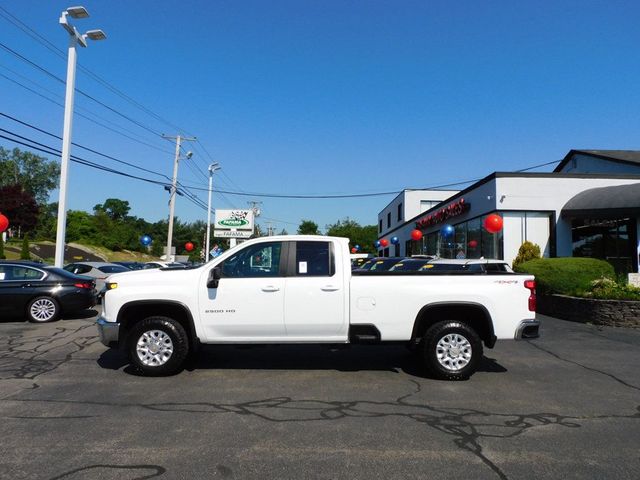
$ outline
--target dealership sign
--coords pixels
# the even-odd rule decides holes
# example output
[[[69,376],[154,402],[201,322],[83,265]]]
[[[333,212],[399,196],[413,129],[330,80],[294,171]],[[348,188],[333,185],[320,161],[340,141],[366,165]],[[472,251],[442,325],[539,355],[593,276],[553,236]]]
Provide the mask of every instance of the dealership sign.
[[[469,203],[465,202],[464,198],[462,198],[422,218],[416,222],[416,228],[420,229],[424,229],[431,226],[443,223],[449,219],[466,213],[470,207]]]
[[[252,235],[254,228],[254,214],[253,210],[215,210],[214,237],[223,238],[248,238]]]

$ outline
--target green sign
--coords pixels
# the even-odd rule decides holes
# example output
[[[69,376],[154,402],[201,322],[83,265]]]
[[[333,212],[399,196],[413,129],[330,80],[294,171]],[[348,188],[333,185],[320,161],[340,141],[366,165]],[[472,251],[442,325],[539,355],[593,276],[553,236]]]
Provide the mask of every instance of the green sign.
[[[234,228],[241,227],[247,225],[249,225],[249,221],[242,219],[224,219],[226,220],[221,220],[217,223],[219,224],[228,227]]]

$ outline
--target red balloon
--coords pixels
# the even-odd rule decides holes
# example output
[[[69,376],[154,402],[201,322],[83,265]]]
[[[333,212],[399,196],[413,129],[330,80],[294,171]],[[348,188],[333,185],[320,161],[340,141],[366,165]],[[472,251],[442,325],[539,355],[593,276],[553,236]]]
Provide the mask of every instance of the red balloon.
[[[187,242],[185,245],[185,249],[190,252],[191,251],[195,248],[194,244],[191,242]]]
[[[2,214],[0,214],[0,233],[4,232],[8,227],[9,225],[9,221],[7,217]]]
[[[380,243],[383,247],[387,247],[389,245],[389,241],[386,239],[382,239],[380,242]]]
[[[476,248],[478,244],[479,243],[475,240],[472,240],[468,242],[468,246],[471,248]]]
[[[351,252],[352,254],[356,254],[357,252],[357,250],[354,246],[352,249],[351,247]]]
[[[494,234],[502,230],[503,226],[503,221],[502,217],[496,214],[490,214],[485,218],[484,223],[484,228],[490,233]]]
[[[421,231],[416,229],[411,232],[411,236],[412,240],[417,241],[421,239],[422,239],[423,235]]]

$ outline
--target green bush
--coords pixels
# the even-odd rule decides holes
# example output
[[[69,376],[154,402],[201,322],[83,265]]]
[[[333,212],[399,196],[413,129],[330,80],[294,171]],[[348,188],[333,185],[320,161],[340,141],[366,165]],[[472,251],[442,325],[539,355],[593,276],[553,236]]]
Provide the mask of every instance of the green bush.
[[[563,258],[549,258],[535,259],[518,265],[514,270],[518,272],[533,274],[536,278],[537,291],[542,294],[553,294],[580,295],[590,289],[592,281],[604,278],[614,279],[615,275],[613,267],[606,261],[590,258],[567,257]]]
[[[519,265],[525,262],[535,259],[540,259],[541,255],[540,247],[538,245],[528,241],[525,241],[520,247],[517,255],[513,262],[512,267],[515,269],[517,265]]]
[[[587,291],[584,292],[582,296],[589,298],[602,299],[629,300],[640,300],[640,288],[629,285],[624,282],[617,282],[608,278],[602,278],[593,281]]]

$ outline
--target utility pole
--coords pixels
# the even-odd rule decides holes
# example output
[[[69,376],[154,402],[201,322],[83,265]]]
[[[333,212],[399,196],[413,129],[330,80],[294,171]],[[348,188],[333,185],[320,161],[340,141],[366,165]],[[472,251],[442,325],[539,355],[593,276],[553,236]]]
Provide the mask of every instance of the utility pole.
[[[267,236],[272,236],[272,222],[268,221],[269,222],[265,222],[267,226]]]
[[[175,198],[177,190],[177,179],[179,159],[189,159],[193,156],[192,152],[188,152],[184,158],[180,156],[181,141],[195,141],[197,137],[183,137],[179,135],[175,137],[162,134],[164,138],[176,140],[176,146],[171,190],[170,191],[170,198],[169,205],[170,207],[169,216],[166,257],[166,261],[173,261],[175,257],[173,257],[171,253],[172,249],[172,243],[173,227],[175,204]]]
[[[208,203],[207,229],[206,230],[206,239],[205,262],[209,260],[210,254],[209,255],[210,247],[210,238],[211,216],[212,189],[213,187],[213,173],[217,170],[221,169],[218,163],[213,163],[208,167],[209,175]]]

